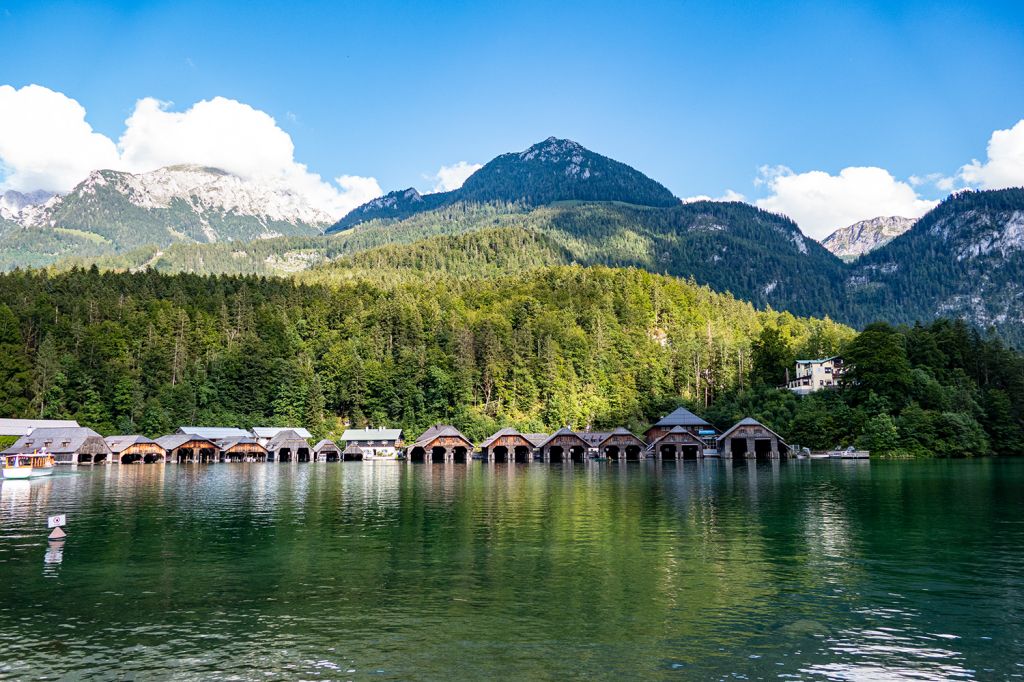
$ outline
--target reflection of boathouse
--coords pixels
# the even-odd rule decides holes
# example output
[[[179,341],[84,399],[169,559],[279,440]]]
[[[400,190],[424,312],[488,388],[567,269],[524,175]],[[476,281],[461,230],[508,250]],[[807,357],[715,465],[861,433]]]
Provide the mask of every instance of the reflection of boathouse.
[[[452,426],[439,424],[432,427],[425,432],[411,445],[407,449],[407,455],[410,461],[417,462],[445,462],[466,463],[471,456],[474,449],[472,442],[459,431]]]
[[[728,458],[779,458],[788,454],[788,446],[779,435],[753,418],[748,417],[742,420],[723,433],[718,438],[718,449],[722,456]]]

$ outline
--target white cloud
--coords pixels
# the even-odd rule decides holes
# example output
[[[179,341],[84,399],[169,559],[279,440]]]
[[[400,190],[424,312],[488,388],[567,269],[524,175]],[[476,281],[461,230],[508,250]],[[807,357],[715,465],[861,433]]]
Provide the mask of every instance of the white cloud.
[[[69,189],[94,169],[116,167],[119,159],[115,144],[107,137],[94,131],[85,119],[85,109],[76,101],[62,94],[37,85],[30,85],[17,89],[7,85],[0,85],[0,188],[27,191],[35,190],[62,191]]]
[[[85,108],[64,95],[39,86],[29,86],[16,91],[8,86],[0,86],[0,159],[7,175],[0,187],[68,191],[92,170],[107,168],[141,173],[169,165],[186,163],[211,166],[300,195],[312,205],[338,218],[354,207],[383,193],[375,179],[343,174],[331,184],[294,159],[294,142],[270,115],[243,103],[222,97],[201,101],[182,112],[171,111],[170,104],[151,98],[139,99],[116,146],[109,138],[94,132],[85,120]]]
[[[960,169],[959,178],[968,185],[980,187],[984,189],[999,189],[1009,187],[1024,186],[1024,118],[1009,129],[993,131],[987,146],[987,160],[983,163],[975,159]]]
[[[441,166],[437,173],[432,176],[427,176],[427,179],[434,181],[433,192],[442,192],[454,190],[460,188],[468,177],[481,168],[483,164],[471,164],[464,161],[460,161],[452,165],[446,166]]]
[[[760,174],[755,184],[769,188],[771,195],[755,202],[758,207],[789,216],[796,222],[805,234],[820,240],[836,229],[866,219],[881,216],[899,216],[917,218],[935,206],[937,202],[920,198],[910,183],[895,179],[887,170],[876,167],[847,167],[835,175],[820,171],[797,173],[783,166],[760,168]]]
[[[688,197],[681,200],[683,204],[703,201],[726,202],[741,202],[746,201],[746,196],[729,188],[721,197],[712,197],[708,195],[700,195]]]

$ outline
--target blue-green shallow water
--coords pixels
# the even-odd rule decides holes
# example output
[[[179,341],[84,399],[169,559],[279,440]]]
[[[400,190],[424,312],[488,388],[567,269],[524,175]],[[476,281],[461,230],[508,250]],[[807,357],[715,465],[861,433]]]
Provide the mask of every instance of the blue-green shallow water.
[[[0,485],[0,675],[7,678],[232,679],[570,679],[1001,679],[1024,676],[1024,461],[989,460],[910,463],[799,461],[753,466],[721,463],[546,465],[231,464],[116,467]],[[46,546],[45,516],[66,511],[69,537],[59,556]]]

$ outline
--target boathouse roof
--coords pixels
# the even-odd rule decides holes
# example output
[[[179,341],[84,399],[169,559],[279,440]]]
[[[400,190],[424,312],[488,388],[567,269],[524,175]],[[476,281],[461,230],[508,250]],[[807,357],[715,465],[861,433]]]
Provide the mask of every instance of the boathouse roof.
[[[178,433],[188,434],[214,440],[230,438],[250,437],[253,435],[248,431],[243,429],[231,427],[213,427],[191,426],[183,426],[178,428]]]
[[[437,424],[428,429],[415,441],[411,447],[422,446],[431,442],[441,437],[450,437],[459,438],[471,445],[472,445],[468,438],[457,429],[450,425]]]
[[[326,451],[342,452],[336,443],[329,439],[321,439],[313,448],[314,452],[319,453]]]
[[[675,410],[661,419],[652,426],[657,427],[662,427],[681,426],[685,427],[704,426],[710,427],[711,424],[684,407],[680,407]]]
[[[71,427],[67,428],[36,428],[29,434],[21,437],[9,448],[2,454],[28,454],[44,448],[51,454],[70,454],[82,452],[89,454],[105,453],[110,454],[110,449],[104,440],[97,432],[85,427]]]
[[[156,445],[162,448],[157,442],[141,435],[117,435],[115,436],[109,436],[103,439],[113,454],[118,454],[135,444],[149,444]]]
[[[643,440],[637,436],[628,429],[624,427],[619,427],[607,434],[605,438],[598,443],[599,446],[604,444],[605,442],[614,437],[628,437],[636,440],[642,445],[644,445]],[[674,427],[673,430],[674,430],[680,427]]]
[[[739,428],[745,426],[753,426],[762,428],[772,434],[781,442],[785,444],[785,440],[776,432],[755,419],[747,416],[746,418],[742,419],[720,435],[717,439],[720,442],[726,439]]]
[[[183,433],[177,433],[159,437],[155,440],[160,446],[167,450],[174,450],[191,441],[203,441],[208,443],[213,448],[219,447],[211,439],[191,434]]]
[[[611,432],[580,431],[575,433],[578,436],[590,445],[595,447],[608,438],[611,434]]]
[[[549,438],[549,434],[545,433],[526,433],[522,435],[535,447],[539,447]]]
[[[79,427],[78,421],[71,420],[18,419],[10,419],[4,418],[0,420],[0,436],[20,436],[29,435],[34,430],[40,428],[75,428]]]
[[[349,429],[344,432],[341,439],[346,442],[359,441],[397,441],[401,439],[402,433],[402,429]]]
[[[585,446],[589,447],[589,443],[581,437],[578,433],[567,427],[563,427],[551,435],[541,443],[539,447],[545,447],[557,438],[564,437],[574,438],[579,441]]]
[[[480,444],[480,448],[488,448],[497,440],[502,437],[515,436],[525,439],[532,445],[537,445],[528,435],[520,433],[519,431],[511,427],[505,427],[494,433]],[[545,434],[540,442],[547,438]]]
[[[252,432],[255,437],[272,439],[276,437],[283,431],[292,431],[302,438],[307,439],[312,438],[312,434],[306,429],[301,427],[253,427]]]
[[[309,449],[309,442],[294,430],[288,429],[279,431],[265,446],[268,451],[275,451],[285,448],[292,449],[305,448]]]

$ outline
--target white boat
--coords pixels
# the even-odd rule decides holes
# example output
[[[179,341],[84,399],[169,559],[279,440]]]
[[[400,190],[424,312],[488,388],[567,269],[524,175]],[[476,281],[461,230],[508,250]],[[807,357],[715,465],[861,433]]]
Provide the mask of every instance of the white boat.
[[[41,453],[36,452],[31,454],[19,454],[3,456],[3,479],[24,479],[51,475],[55,464],[53,457],[45,452]]]
[[[828,452],[829,458],[852,459],[869,459],[870,455],[870,452],[866,450],[856,450],[851,446],[844,450],[833,450]]]
[[[2,470],[4,479],[27,479],[31,477],[33,469],[31,458],[29,455],[9,455],[4,457],[3,467]]]

